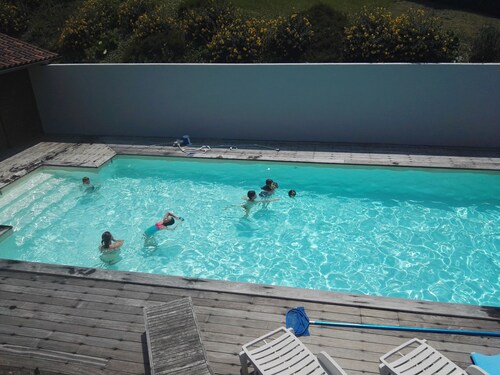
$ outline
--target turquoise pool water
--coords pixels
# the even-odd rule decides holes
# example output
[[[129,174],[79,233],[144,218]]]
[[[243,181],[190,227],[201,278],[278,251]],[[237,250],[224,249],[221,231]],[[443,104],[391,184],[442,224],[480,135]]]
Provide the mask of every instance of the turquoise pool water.
[[[99,171],[46,169],[33,173],[0,195],[0,224],[14,225],[14,233],[0,242],[0,254],[2,258],[81,266],[226,280],[435,301],[500,306],[500,173],[322,165],[162,158],[119,157]],[[272,178],[280,184],[275,196],[279,201],[255,207],[247,218],[240,206],[247,191],[254,188],[258,193],[266,178]],[[168,209],[186,219],[175,231],[160,231],[154,236],[158,246],[145,245],[142,235],[145,229],[160,220]],[[98,249],[101,233],[107,229],[125,242],[118,262],[110,265],[102,262]],[[99,189],[89,193],[81,190],[81,177],[88,175]],[[287,196],[289,188],[298,191],[294,200]]]

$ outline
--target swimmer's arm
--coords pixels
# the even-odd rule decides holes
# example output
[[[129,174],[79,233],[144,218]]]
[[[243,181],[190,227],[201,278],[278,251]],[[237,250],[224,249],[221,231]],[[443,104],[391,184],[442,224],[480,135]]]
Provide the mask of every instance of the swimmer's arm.
[[[176,222],[173,226],[170,226],[162,228],[163,229],[170,230],[174,230],[181,224],[179,223],[183,221],[179,216],[180,222]]]
[[[118,248],[122,246],[124,242],[124,240],[114,240],[114,242],[112,245],[108,248],[113,250]]]
[[[173,217],[176,219],[181,219],[180,216],[178,216],[173,213],[169,211],[169,212],[166,213],[164,217],[164,222],[167,218],[168,220],[168,217],[172,216]]]

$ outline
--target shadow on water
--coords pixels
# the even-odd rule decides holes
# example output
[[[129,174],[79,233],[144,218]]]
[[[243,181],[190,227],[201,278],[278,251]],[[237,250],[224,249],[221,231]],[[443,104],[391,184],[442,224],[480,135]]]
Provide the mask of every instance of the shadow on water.
[[[182,244],[173,243],[171,239],[159,240],[154,239],[156,238],[150,238],[146,239],[144,245],[142,249],[142,256],[145,258],[150,258],[152,255],[160,257],[167,260],[172,259],[178,256],[182,252],[183,248]]]
[[[250,238],[254,236],[254,234],[257,229],[257,224],[251,217],[245,216],[239,219],[236,223],[236,230],[238,237]]]
[[[263,207],[251,212],[248,216],[244,216],[239,219],[236,224],[236,229],[238,237],[251,238],[255,236],[256,232],[263,228],[267,228],[273,223],[280,217],[279,213],[267,207]]]
[[[103,268],[110,268],[110,266],[112,266],[116,264],[123,259],[120,253],[120,249],[109,253],[105,253],[101,254],[99,258],[103,262],[102,267]]]

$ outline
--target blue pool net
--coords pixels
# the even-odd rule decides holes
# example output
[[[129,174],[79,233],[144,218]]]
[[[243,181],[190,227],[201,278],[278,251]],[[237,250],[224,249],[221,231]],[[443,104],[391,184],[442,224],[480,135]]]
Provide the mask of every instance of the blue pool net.
[[[305,311],[304,307],[297,307],[290,310],[286,313],[286,328],[293,328],[294,332],[297,337],[302,336],[309,336],[310,334],[308,330],[309,324],[309,319]]]

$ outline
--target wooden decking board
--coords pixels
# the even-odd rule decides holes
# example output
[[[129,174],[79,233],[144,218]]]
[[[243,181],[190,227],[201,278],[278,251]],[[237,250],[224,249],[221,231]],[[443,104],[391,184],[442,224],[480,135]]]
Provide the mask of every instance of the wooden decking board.
[[[239,361],[237,355],[243,344],[283,324],[287,308],[304,305],[311,319],[338,320],[401,324],[420,324],[424,326],[477,327],[482,329],[500,327],[496,308],[486,313],[479,307],[467,306],[464,317],[443,315],[449,308],[440,308],[439,304],[413,304],[427,306],[430,314],[412,313],[392,309],[394,305],[402,304],[400,300],[391,301],[389,310],[378,307],[384,303],[354,305],[336,304],[337,294],[323,300],[305,301],[300,299],[302,291],[297,292],[298,298],[257,295],[258,287],[251,287],[252,295],[244,294],[240,284],[234,283],[236,293],[231,293],[231,283],[222,283],[224,291],[204,290],[197,289],[197,283],[174,281],[173,287],[156,283],[159,278],[148,275],[126,275],[127,282],[122,281],[122,275],[114,279],[112,271],[87,273],[85,269],[59,268],[30,264],[14,266],[5,261],[0,261],[0,343],[59,351],[65,350],[90,356],[100,356],[114,366],[102,370],[101,374],[144,374],[146,365],[141,340],[140,323],[142,306],[155,305],[184,296],[191,295],[209,360],[217,375],[239,373]],[[497,353],[500,348],[500,339],[492,338],[386,331],[364,330],[311,326],[311,336],[301,338],[312,351],[326,350],[352,375],[374,375],[378,373],[378,359],[382,354],[414,336],[424,338],[464,368],[470,363],[469,354],[472,350],[488,353]],[[277,295],[282,289],[273,287]],[[78,307],[85,307],[80,316]],[[74,272],[74,276],[68,275],[67,270]],[[56,322],[49,321],[52,314]],[[360,355],[366,358],[360,361]]]
[[[24,310],[32,312],[40,312],[52,314],[52,313],[61,314],[72,316],[72,315],[81,317],[90,318],[102,319],[103,315],[103,312],[99,310],[95,310],[71,307],[59,306],[44,304],[42,305],[31,302],[22,302],[16,301],[16,305],[12,305],[12,301],[6,301],[0,298],[0,309],[1,313],[8,312],[4,315],[9,315],[7,308],[11,310],[15,308],[18,309],[17,316],[24,316],[24,312],[19,312]],[[125,325],[129,331],[136,329],[140,332],[142,329],[143,321],[142,317],[130,314],[123,314],[106,312],[105,315],[107,321],[111,321],[120,326]]]
[[[120,272],[113,275],[113,281],[118,283],[122,281],[149,285],[156,283],[162,286],[168,286],[177,289],[185,289],[212,292],[216,291],[248,297],[250,296],[271,297],[279,299],[292,299],[296,301],[295,305],[307,302],[315,302],[319,300],[330,304],[371,308],[385,310],[430,313],[434,315],[467,317],[497,320],[500,316],[496,308],[492,309],[485,307],[478,308],[471,305],[452,304],[407,300],[402,304],[402,299],[383,297],[377,297],[311,290],[243,283],[237,283],[215,280],[208,280],[160,275]],[[91,275],[93,279],[100,278],[107,278],[105,270],[66,266],[56,266],[29,262],[7,261],[6,268],[11,269],[21,269],[44,273],[51,272],[65,276],[69,274],[79,278],[85,278]]]
[[[61,308],[57,309],[50,305],[40,305],[24,303],[20,305],[0,306],[0,314],[7,316],[16,316],[22,318],[35,318],[41,320],[48,320],[54,322],[63,323],[71,319],[71,324],[91,324],[95,327],[105,327],[119,331],[135,331],[140,332],[142,328],[142,324],[136,316],[129,315],[137,320],[130,323],[130,317],[126,320],[121,320],[123,315],[116,313],[106,313],[101,311],[87,310],[93,313],[87,313],[81,309],[73,309]]]
[[[0,363],[4,366],[9,366],[28,370],[32,375],[35,368],[40,368],[41,374],[45,375],[45,371],[53,372],[57,374],[71,375],[76,374],[90,374],[88,366],[79,364],[67,363],[60,361],[56,361],[37,358],[31,358],[24,356],[17,356],[19,357],[11,356],[10,357],[0,354]],[[108,374],[103,368],[92,368],[92,374]],[[115,372],[109,375],[120,375],[119,373]],[[19,362],[22,361],[22,366]]]

